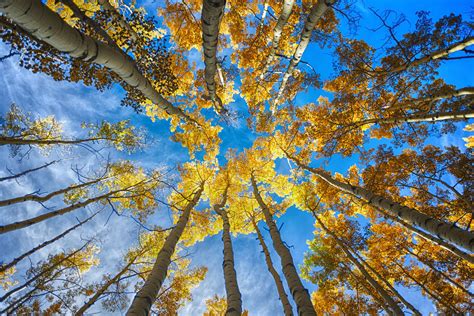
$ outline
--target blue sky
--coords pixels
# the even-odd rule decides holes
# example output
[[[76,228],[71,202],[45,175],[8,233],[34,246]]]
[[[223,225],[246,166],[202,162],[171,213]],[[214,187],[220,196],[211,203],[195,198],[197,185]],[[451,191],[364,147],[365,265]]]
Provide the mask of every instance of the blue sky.
[[[180,145],[169,140],[168,122],[153,122],[148,118],[119,105],[124,92],[119,88],[113,88],[102,93],[80,84],[55,81],[45,75],[32,73],[18,66],[17,58],[11,58],[0,64],[0,115],[5,114],[12,102],[41,116],[53,114],[64,124],[66,132],[73,134],[79,130],[80,122],[98,122],[103,119],[114,121],[129,119],[136,125],[144,127],[153,138],[153,144],[141,152],[128,156],[111,152],[112,157],[133,159],[145,167],[170,166],[184,162],[188,159],[187,153]],[[74,172],[69,168],[76,165],[91,169],[97,161],[86,150],[74,149],[77,158],[69,160],[70,154],[55,150],[48,158],[33,150],[29,158],[19,161],[10,157],[8,149],[3,146],[0,150],[0,176],[7,174],[7,167],[14,172],[30,168],[62,156],[65,161],[17,182],[0,183],[0,199],[30,193],[40,188],[46,192],[69,185],[76,180]],[[236,269],[244,306],[253,315],[282,315],[281,309],[273,281],[268,273],[255,234],[234,238]],[[78,246],[83,238],[91,237],[92,232],[98,232],[101,242],[101,265],[91,271],[87,278],[96,279],[105,271],[116,269],[121,257],[136,238],[138,227],[129,219],[112,216],[109,223],[104,225],[110,212],[104,211],[93,222],[31,258],[34,262],[63,248]],[[470,1],[445,1],[441,0],[423,1],[375,1],[359,0],[356,5],[363,18],[357,36],[368,40],[375,45],[383,41],[385,34],[368,30],[378,23],[368,11],[369,6],[380,10],[391,9],[404,14],[413,27],[415,20],[415,12],[419,10],[429,10],[434,20],[449,12],[462,13],[468,18],[473,9]],[[180,315],[200,315],[205,310],[204,301],[215,294],[224,295],[224,282],[222,274],[222,247],[220,234],[209,238],[191,248],[193,266],[206,265],[209,269],[207,277],[193,292],[194,300],[182,309]],[[57,234],[58,230],[73,225],[77,217],[82,219],[94,209],[86,209],[16,232],[0,236],[1,260],[8,260]],[[306,240],[312,239],[313,219],[309,214],[291,209],[277,221],[283,223],[282,236],[291,249],[296,264],[300,264],[307,249]],[[474,85],[473,62],[453,61],[441,68],[441,74],[445,81],[460,87]],[[226,127],[222,133],[221,154],[228,148],[241,150],[250,146],[254,137],[242,122],[236,127]],[[18,219],[34,216],[41,210],[37,204],[23,203],[11,208],[0,208],[0,224],[8,223]],[[302,59],[310,63],[326,78],[331,72],[331,55],[310,45]],[[424,315],[433,310],[432,304],[412,291],[405,291],[409,300],[420,308]],[[343,159],[336,157],[329,163],[329,170],[343,173],[352,164],[357,162],[355,158]],[[467,132],[458,131],[457,134],[430,141],[442,145],[453,144],[464,146],[461,137],[467,137]],[[298,96],[298,104],[314,101],[319,95],[318,91],[311,90]],[[152,219],[163,222],[153,224],[168,225],[166,210]],[[8,48],[0,43],[0,55],[8,52]],[[267,232],[262,229],[268,245],[272,244]],[[158,2],[146,1],[147,6],[152,9]],[[276,254],[271,252],[278,270],[280,270]],[[243,108],[242,100],[237,98],[235,106]],[[100,303],[89,311],[100,312]],[[311,293],[315,286],[305,282]],[[25,261],[19,269],[28,267],[29,263]],[[402,27],[410,28],[408,23]]]

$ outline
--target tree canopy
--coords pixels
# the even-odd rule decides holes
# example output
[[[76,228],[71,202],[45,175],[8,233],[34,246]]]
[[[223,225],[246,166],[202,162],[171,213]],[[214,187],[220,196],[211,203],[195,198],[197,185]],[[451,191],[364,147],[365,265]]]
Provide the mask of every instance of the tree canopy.
[[[474,24],[467,0],[430,9],[430,2],[387,4],[345,0],[176,0],[156,1],[98,0],[0,0],[0,66],[4,89],[0,94],[0,183],[0,314],[76,314],[108,313],[132,315],[381,315],[429,314],[464,315],[472,311],[474,263],[474,134],[474,75]]]

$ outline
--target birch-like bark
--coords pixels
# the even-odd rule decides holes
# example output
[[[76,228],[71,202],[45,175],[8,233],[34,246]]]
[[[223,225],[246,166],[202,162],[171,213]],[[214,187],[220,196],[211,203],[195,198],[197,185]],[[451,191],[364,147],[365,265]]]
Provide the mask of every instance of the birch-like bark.
[[[72,231],[81,226],[96,216],[100,211],[98,211],[89,217],[68,229],[53,238],[46,241],[17,257],[10,262],[2,265],[0,267],[0,273],[5,271],[14,266],[19,262],[37,251],[51,244],[64,237]]]
[[[279,274],[275,269],[271,258],[270,253],[267,247],[263,237],[254,219],[252,217],[252,223],[255,231],[256,231],[258,239],[263,251],[268,271],[269,271],[273,278],[278,292],[279,298],[283,307],[284,315],[287,316],[292,316],[293,314],[291,305],[289,301]]]
[[[276,97],[272,105],[272,112],[274,112],[282,96],[285,89],[287,83],[290,77],[293,73],[300,61],[310,41],[313,29],[329,7],[333,5],[337,0],[318,0],[317,3],[312,6],[310,13],[307,18],[303,31],[302,30],[300,41],[290,61],[290,63],[284,75],[281,83]]]
[[[220,23],[224,13],[224,9],[226,4],[226,0],[204,0],[203,3],[201,15],[202,30],[203,50],[205,69],[205,79],[209,96],[212,102],[217,102],[220,106],[222,103],[216,93],[216,86],[215,77],[217,69],[217,49]]]
[[[152,270],[140,291],[136,294],[130,307],[126,315],[130,316],[133,315],[148,316],[151,308],[166,277],[169,266],[171,262],[171,257],[175,250],[177,244],[187,224],[192,210],[198,202],[204,189],[204,184],[202,183],[199,189],[194,195],[193,199],[187,204],[175,226],[167,237],[163,246],[159,252]]]
[[[275,59],[277,50],[278,50],[279,43],[283,29],[289,18],[291,14],[293,6],[295,1],[293,0],[284,0],[279,18],[275,27],[272,42],[272,46],[269,54],[265,62],[264,67],[260,76],[259,80],[262,81],[268,69]]]
[[[393,261],[402,271],[404,274],[416,284],[426,293],[431,297],[437,301],[448,309],[454,314],[452,315],[462,315],[458,309],[449,302],[446,301],[435,293],[429,289],[425,286],[425,282],[421,282],[410,275],[408,271],[401,265],[397,262]]]
[[[299,160],[285,152],[288,157],[294,161],[300,167],[314,174],[327,183],[343,192],[348,193],[366,201],[368,204],[384,210],[390,214],[396,216],[409,223],[417,226],[435,236],[449,241],[458,246],[474,252],[474,233],[461,229],[453,223],[441,221],[420,212],[415,209],[408,207],[384,197],[375,194],[369,190],[364,188],[339,181],[330,176],[324,172],[301,163]]]
[[[121,52],[122,52],[121,48],[117,44],[109,35],[99,24],[89,17],[71,0],[58,0],[63,4],[71,9],[74,15],[75,16],[84,23],[88,25],[98,34],[112,47]]]
[[[4,301],[13,294],[19,291],[28,286],[38,279],[44,275],[48,274],[50,272],[55,268],[76,254],[81,251],[88,246],[91,241],[87,241],[82,247],[72,252],[57,262],[45,269],[41,272],[31,278],[21,285],[14,288],[7,292],[1,297],[0,298],[0,302]]]
[[[58,162],[60,160],[56,160],[47,163],[41,166],[34,168],[29,169],[24,171],[17,174],[11,175],[12,176],[2,177],[0,178],[0,182],[2,181],[6,181],[16,179],[35,171],[42,170],[40,169],[46,168],[51,165]]]
[[[88,309],[106,292],[109,287],[122,277],[128,270],[135,260],[132,260],[118,273],[95,292],[95,294],[80,308],[75,313],[76,316],[83,316],[87,309]]]
[[[104,179],[98,179],[82,183],[77,185],[73,185],[66,188],[55,191],[43,196],[41,196],[34,194],[28,194],[23,196],[5,200],[0,200],[0,207],[7,206],[14,204],[28,201],[32,201],[41,203],[47,201],[55,196],[63,194],[69,192],[73,190],[78,189],[92,185],[99,182]]]
[[[440,93],[429,96],[415,100],[416,103],[434,101],[462,96],[469,95],[474,95],[474,87],[465,87],[452,91],[454,92],[444,93]]]
[[[223,242],[223,253],[224,257],[223,264],[224,276],[227,299],[227,309],[225,315],[233,316],[234,315],[242,315],[242,305],[241,294],[239,290],[235,268],[234,263],[234,256],[230,231],[230,224],[225,207],[227,200],[228,185],[227,183],[221,202],[213,206],[214,210],[222,218],[223,224],[222,240]]]
[[[388,73],[397,73],[422,64],[445,57],[455,52],[460,51],[471,45],[474,45],[474,37],[469,37],[462,41],[453,44],[446,48],[441,49],[431,53],[431,54],[425,56],[414,60],[405,64],[395,68],[388,71]]]
[[[407,307],[412,311],[414,315],[421,316],[423,315],[409,302],[402,296],[388,280],[382,276],[362,258],[363,257],[356,252],[354,250],[353,252],[359,259],[362,263],[364,265],[380,280],[384,283],[397,298]]]
[[[364,275],[365,279],[377,292],[384,300],[390,308],[390,310],[387,310],[387,313],[401,316],[405,315],[398,305],[388,292],[375,280],[365,268],[361,262],[353,255],[345,244],[340,240],[338,236],[328,229],[315,213],[313,213],[316,220],[323,230],[331,236],[338,245],[343,251],[348,259],[357,266],[358,270]]]
[[[3,145],[74,145],[89,142],[104,140],[109,140],[113,141],[113,139],[101,138],[97,138],[77,139],[73,140],[55,139],[27,139],[18,137],[0,136],[0,146]]]
[[[298,274],[291,254],[287,247],[284,244],[282,240],[278,229],[267,206],[263,200],[258,189],[258,186],[252,173],[251,182],[255,199],[256,199],[264,215],[266,224],[269,228],[274,248],[279,256],[281,261],[282,270],[294,300],[297,306],[298,314],[301,315],[316,315],[309,293],[304,287]]]
[[[12,231],[25,228],[30,226],[41,222],[53,217],[63,215],[78,209],[107,198],[120,191],[112,191],[112,192],[88,199],[82,202],[76,203],[64,208],[49,212],[26,220],[15,222],[11,224],[0,226],[0,234],[3,234]]]
[[[107,11],[116,16],[117,19],[120,26],[125,29],[130,33],[131,37],[131,39],[135,41],[138,37],[137,33],[132,29],[130,25],[120,13],[116,10],[114,6],[110,4],[109,0],[98,0],[98,2],[102,7],[105,11]]]
[[[387,217],[406,228],[424,239],[435,243],[454,254],[463,259],[474,265],[474,256],[469,254],[468,253],[441,239],[425,232],[410,224],[402,220],[396,216],[391,215],[379,209],[382,214]]]
[[[360,121],[356,123],[359,126],[370,124],[398,124],[405,123],[428,122],[434,122],[448,120],[466,120],[474,117],[474,110],[468,110],[453,112],[438,112],[427,114],[413,114],[402,117],[377,118]]]
[[[0,12],[9,18],[15,23],[36,38],[45,42],[61,52],[67,53],[73,57],[96,63],[108,68],[115,73],[125,82],[138,90],[147,98],[160,108],[170,115],[175,115],[185,120],[196,124],[195,120],[191,118],[179,108],[174,106],[155,90],[148,79],[139,71],[134,61],[129,58],[124,54],[106,44],[92,38],[82,33],[78,30],[70,26],[57,14],[51,10],[39,0],[0,0]]]
[[[418,259],[418,261],[430,268],[433,271],[444,278],[453,285],[463,292],[467,294],[472,297],[474,297],[474,294],[472,293],[462,285],[453,279],[448,275],[442,271],[438,270],[435,266],[428,261],[420,257],[419,254],[415,253],[405,246],[402,247],[407,251],[407,252],[413,256]]]

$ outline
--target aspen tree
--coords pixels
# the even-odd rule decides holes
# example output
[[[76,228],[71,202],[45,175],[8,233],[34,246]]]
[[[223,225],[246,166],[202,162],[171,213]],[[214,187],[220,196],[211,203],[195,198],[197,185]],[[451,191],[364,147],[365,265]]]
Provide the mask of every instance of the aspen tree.
[[[253,190],[254,196],[258,203],[265,217],[265,221],[269,228],[274,247],[280,258],[283,272],[298,309],[298,313],[302,315],[315,315],[315,311],[310,299],[309,293],[304,287],[299,277],[290,252],[281,239],[280,234],[272,217],[270,211],[261,196],[255,179],[252,173],[251,179],[251,183]]]
[[[284,315],[289,316],[293,315],[292,307],[289,301],[279,274],[275,269],[271,258],[270,253],[258,226],[253,217],[251,220],[258,239],[265,257],[265,260],[268,270],[272,276],[275,282],[276,287],[279,295],[279,298],[283,307]]]
[[[140,91],[149,99],[163,110],[170,115],[176,115],[185,121],[192,122],[193,120],[181,109],[174,106],[155,90],[149,80],[142,75],[137,68],[134,62],[127,58],[124,54],[105,44],[81,33],[67,24],[55,13],[48,8],[39,0],[35,1],[20,0],[18,1],[2,1],[0,9],[4,14],[27,31],[62,52],[66,52],[72,56],[84,58],[87,62],[93,62],[105,66],[114,72],[126,82]]]
[[[141,290],[136,294],[132,303],[126,314],[128,315],[147,315],[166,277],[169,265],[171,262],[171,257],[182,234],[185,228],[192,210],[198,202],[204,189],[203,187],[204,183],[202,182],[200,186],[184,209],[177,223],[168,236],[162,248],[158,254],[152,270]]]

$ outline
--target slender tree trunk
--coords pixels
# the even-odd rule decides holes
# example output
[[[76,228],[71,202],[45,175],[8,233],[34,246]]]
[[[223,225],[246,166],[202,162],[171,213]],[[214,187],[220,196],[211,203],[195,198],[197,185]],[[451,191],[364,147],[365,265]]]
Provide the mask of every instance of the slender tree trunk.
[[[474,110],[469,110],[454,112],[439,112],[427,114],[412,114],[402,117],[377,118],[360,121],[356,123],[359,126],[370,124],[398,124],[405,123],[428,122],[432,122],[448,120],[465,120],[470,118],[474,118]]]
[[[441,276],[444,278],[458,289],[472,297],[474,296],[473,294],[462,285],[457,282],[450,277],[450,276],[439,270],[432,264],[428,261],[420,257],[419,254],[415,253],[408,248],[408,247],[400,245],[407,251],[407,252],[416,258],[423,264],[430,268],[432,271]]]
[[[373,288],[369,285],[363,275],[358,275],[351,269],[350,265],[349,265],[342,261],[342,265],[346,268],[349,273],[357,282],[356,284],[361,284],[363,288],[365,288],[367,292],[378,305],[385,311],[390,310],[390,306],[380,297],[373,292]]]
[[[294,3],[294,0],[284,0],[282,7],[281,12],[276,25],[274,29],[274,33],[272,41],[272,45],[270,53],[267,58],[259,78],[260,81],[263,80],[264,76],[268,69],[275,59],[277,50],[278,50],[279,43],[283,29],[289,18],[291,14]]]
[[[474,233],[461,229],[452,223],[441,221],[420,212],[414,209],[400,204],[385,197],[379,196],[364,188],[339,181],[326,174],[326,173],[301,163],[299,160],[286,153],[288,157],[294,161],[300,167],[311,172],[324,181],[342,191],[355,196],[368,202],[368,204],[384,210],[393,215],[396,216],[409,223],[420,227],[431,234],[447,240],[461,247],[474,251]]]
[[[193,199],[187,204],[175,226],[167,237],[163,246],[159,252],[152,270],[141,290],[136,294],[130,307],[126,315],[130,316],[134,315],[147,316],[167,275],[168,268],[171,262],[171,257],[175,250],[177,244],[186,226],[193,208],[195,207],[199,200],[204,188],[204,184],[202,183],[199,189],[194,195]]]
[[[395,73],[400,72],[419,65],[425,63],[445,57],[455,52],[460,51],[469,46],[474,44],[474,37],[470,37],[462,41],[454,44],[453,44],[446,48],[438,50],[430,54],[412,61],[388,71],[390,73]]]
[[[99,35],[112,47],[121,52],[122,52],[121,48],[117,44],[109,35],[99,24],[89,17],[71,0],[58,0],[63,4],[71,9],[74,15],[75,16],[84,23],[88,25]]]
[[[316,315],[309,293],[304,287],[298,274],[292,257],[290,252],[283,242],[278,229],[267,206],[260,195],[257,184],[252,173],[251,180],[254,195],[264,215],[266,224],[269,228],[274,247],[281,260],[282,270],[297,307],[299,315]]]
[[[205,79],[208,91],[209,97],[214,104],[217,101],[222,108],[222,102],[216,93],[216,88],[215,77],[217,69],[217,49],[219,33],[219,28],[222,17],[224,13],[224,9],[226,4],[226,0],[204,0],[203,3],[201,17],[202,29],[203,49],[205,68]],[[219,112],[222,109],[218,109]]]
[[[118,273],[112,278],[104,284],[101,288],[97,290],[93,296],[82,306],[77,311],[75,314],[77,316],[83,316],[87,309],[88,309],[106,292],[109,287],[120,279],[122,275],[129,271],[128,270],[135,260],[132,260]]]
[[[130,25],[120,13],[116,10],[114,6],[110,4],[109,0],[98,0],[98,2],[102,7],[104,10],[109,12],[117,17],[119,25],[130,33],[131,37],[131,38],[134,42],[138,37],[138,36],[134,30],[132,29]]]
[[[14,259],[10,262],[6,264],[1,265],[0,268],[0,273],[5,271],[14,266],[19,262],[28,256],[45,247],[50,244],[51,244],[67,235],[68,234],[72,231],[81,226],[96,216],[100,211],[98,211],[89,217],[70,228],[66,230],[60,234],[51,239],[46,241],[26,252]]]
[[[82,202],[76,203],[64,208],[46,213],[26,220],[15,222],[11,224],[0,226],[0,234],[3,234],[12,231],[25,228],[43,221],[53,217],[60,216],[86,206],[95,202],[97,202],[111,196],[120,191],[113,191],[106,194],[98,196],[94,198],[88,199]]]
[[[391,215],[382,210],[378,210],[386,217],[394,221],[404,227],[413,232],[424,239],[435,243],[446,250],[447,250],[461,258],[473,264],[474,264],[474,256],[473,256],[449,243],[448,243],[441,239],[425,232],[410,224],[402,220],[396,216]]]
[[[104,179],[95,179],[97,180],[90,181],[76,185],[71,186],[60,190],[55,191],[43,196],[41,196],[34,194],[28,194],[23,196],[5,200],[0,200],[0,207],[4,206],[8,206],[14,204],[22,202],[31,201],[42,203],[58,195],[66,193],[76,189],[79,189],[99,182]]]
[[[300,42],[294,53],[289,65],[285,73],[281,83],[276,97],[273,103],[272,108],[273,113],[282,96],[288,81],[293,72],[300,61],[304,52],[309,44],[313,29],[329,7],[334,4],[337,0],[318,0],[316,4],[313,5],[310,14],[309,14],[302,33],[301,34]]]
[[[113,139],[99,138],[95,138],[81,139],[73,140],[53,139],[47,140],[49,139],[27,139],[15,137],[0,136],[0,145],[74,145],[89,142],[104,140],[108,140],[113,141]]]
[[[289,301],[279,274],[275,269],[271,258],[270,253],[267,247],[263,237],[254,219],[252,217],[252,223],[255,230],[257,234],[258,239],[263,251],[268,270],[272,276],[275,282],[279,297],[283,307],[284,315],[287,316],[292,316],[293,314],[291,305]]]
[[[57,267],[64,262],[79,252],[89,245],[90,241],[87,241],[82,247],[76,250],[65,256],[60,260],[44,270],[31,278],[27,281],[21,285],[7,292],[1,297],[0,298],[0,302],[4,301],[13,294],[19,291],[28,286],[41,277],[52,271],[53,269]]]
[[[414,100],[415,103],[434,101],[462,96],[469,95],[474,95],[474,87],[465,87],[463,88],[457,89],[447,93],[440,93],[427,96],[426,97]]]
[[[29,169],[14,175],[0,178],[0,182],[19,178],[32,172],[40,170],[49,166],[53,164],[58,162],[60,160],[55,160],[38,167]]]
[[[89,62],[94,62],[108,68],[115,73],[125,82],[138,90],[155,104],[170,115],[175,115],[187,121],[197,123],[179,108],[174,106],[155,90],[148,79],[139,71],[134,61],[127,57],[122,53],[117,51],[113,48],[82,33],[78,30],[70,26],[39,0],[2,0],[0,3],[0,11],[29,33],[52,46],[61,52],[67,53],[73,57],[80,58]]]
[[[362,263],[364,265],[380,280],[384,283],[397,298],[407,307],[412,311],[414,315],[421,316],[423,315],[409,302],[400,294],[390,282],[379,273],[367,262],[362,258],[363,257],[356,252],[354,250],[353,252],[355,255]]]
[[[313,213],[316,220],[323,230],[331,236],[342,250],[350,261],[357,266],[358,270],[364,275],[366,281],[372,286],[388,305],[391,309],[386,311],[387,313],[401,316],[405,315],[398,305],[388,292],[375,280],[365,268],[363,264],[355,257],[344,243],[344,242],[340,240],[338,236],[326,227],[322,221]]]
[[[403,273],[417,285],[425,292],[431,297],[437,301],[448,309],[454,314],[452,315],[461,315],[461,314],[457,308],[448,302],[447,302],[441,297],[436,294],[429,289],[421,282],[416,279],[409,274],[404,267],[397,262],[393,262],[402,270]]]
[[[227,193],[229,184],[227,184],[221,202],[213,207],[216,213],[219,214],[223,222],[223,230],[222,235],[224,260],[223,261],[223,266],[226,292],[227,296],[227,306],[226,315],[242,315],[242,305],[241,294],[239,290],[236,273],[234,265],[234,256],[230,231],[230,224],[225,207],[227,199]]]

